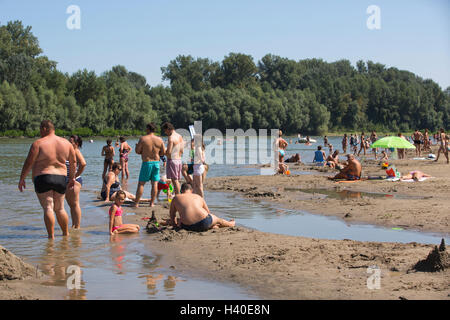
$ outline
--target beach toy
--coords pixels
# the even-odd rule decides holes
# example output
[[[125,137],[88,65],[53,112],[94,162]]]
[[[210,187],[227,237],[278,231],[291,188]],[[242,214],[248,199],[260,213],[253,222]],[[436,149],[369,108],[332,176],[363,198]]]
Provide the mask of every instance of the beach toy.
[[[383,164],[381,165],[383,169],[385,169],[389,167],[389,163],[383,162],[385,163],[381,163]]]
[[[392,230],[404,230],[401,228],[392,228]]]
[[[171,184],[170,183],[169,188],[169,189],[172,194],[173,190],[173,185]],[[161,190],[165,193],[167,193],[167,189],[165,189]]]
[[[290,175],[290,171],[288,169],[286,172],[286,175]]]

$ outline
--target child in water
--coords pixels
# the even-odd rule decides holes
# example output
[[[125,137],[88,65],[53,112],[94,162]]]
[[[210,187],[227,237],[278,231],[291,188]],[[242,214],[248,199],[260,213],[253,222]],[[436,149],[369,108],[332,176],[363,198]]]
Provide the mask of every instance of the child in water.
[[[158,181],[157,188],[158,186],[157,193],[157,198],[159,202],[159,197],[161,190],[167,190],[167,199],[169,203],[172,199],[171,186],[172,184],[171,179],[167,179],[165,175],[162,175],[160,181]]]
[[[109,214],[110,217],[109,222],[109,231],[110,235],[126,233],[136,233],[140,231],[140,226],[135,224],[123,224],[122,220],[122,216],[123,210],[121,206],[124,202],[126,197],[125,191],[119,190],[116,195],[114,204],[110,207]]]

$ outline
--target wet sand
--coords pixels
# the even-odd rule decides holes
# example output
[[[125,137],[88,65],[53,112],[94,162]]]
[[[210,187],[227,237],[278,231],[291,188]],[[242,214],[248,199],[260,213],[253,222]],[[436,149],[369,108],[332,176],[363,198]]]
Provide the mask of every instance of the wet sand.
[[[242,227],[233,227],[199,233],[166,229],[160,233],[148,234],[147,247],[155,253],[164,255],[161,264],[176,269],[185,274],[218,281],[237,284],[264,299],[450,299],[450,268],[448,257],[448,249],[444,252],[446,267],[445,271],[431,272],[416,271],[412,268],[420,260],[425,259],[434,246],[416,243],[401,243],[367,242],[348,240],[325,240],[274,234],[257,231]],[[425,181],[413,183],[372,180],[353,183],[336,183],[327,179],[334,171],[306,165],[291,166],[291,171],[297,170],[314,171],[310,175],[231,177],[207,178],[206,190],[235,192],[251,201],[255,199],[274,202],[284,207],[308,211],[312,213],[334,216],[353,222],[363,222],[384,226],[448,233],[450,220],[448,189],[450,185],[450,166],[441,159],[439,163],[413,160],[393,161],[401,173],[420,170],[434,177]],[[322,189],[337,191],[346,190],[393,194],[414,197],[409,199],[387,197],[335,199],[298,191],[291,188]],[[168,203],[151,208],[145,203],[139,209],[124,206],[124,223],[138,223],[144,228],[147,222],[141,218],[150,217],[153,209],[158,219],[169,218]],[[376,265],[381,271],[380,289],[368,289],[367,282],[369,277],[368,268]],[[363,176],[385,175],[375,161],[368,160],[363,163]],[[130,216],[125,215],[129,212],[137,213]]]
[[[64,290],[50,286],[41,285],[46,278],[42,273],[33,266],[25,262],[5,248],[0,245],[0,300],[56,300],[63,299]]]

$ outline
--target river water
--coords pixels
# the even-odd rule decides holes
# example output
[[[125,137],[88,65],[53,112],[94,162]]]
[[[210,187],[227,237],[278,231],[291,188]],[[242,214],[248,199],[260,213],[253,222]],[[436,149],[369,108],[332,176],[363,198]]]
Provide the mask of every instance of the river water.
[[[54,241],[48,241],[42,215],[42,210],[36,197],[31,179],[27,178],[27,189],[21,194],[17,188],[18,179],[32,139],[0,139],[0,183],[1,189],[0,224],[0,244],[37,267],[51,277],[46,284],[67,287],[68,266],[79,266],[82,271],[81,290],[68,290],[65,299],[258,299],[255,295],[235,285],[213,282],[192,277],[175,269],[165,267],[160,264],[161,257],[150,252],[145,244],[149,239],[145,232],[132,236],[118,237],[118,241],[110,242],[107,227],[108,208],[98,206],[95,193],[100,190],[103,159],[100,155],[104,140],[97,139],[91,143],[85,140],[82,152],[88,164],[83,175],[83,186],[80,198],[83,216],[82,221],[82,230],[72,232],[68,238],[57,236]],[[366,225],[349,225],[339,219],[313,215],[297,210],[280,209],[264,202],[250,201],[235,195],[218,192],[206,192],[205,197],[211,211],[225,218],[234,218],[238,224],[266,232],[330,239],[351,239],[365,241],[382,241],[438,243],[442,235],[438,235],[382,228]],[[250,167],[245,163],[211,165],[208,177],[261,174],[259,169]],[[322,141],[320,137],[313,137],[319,142],[308,147],[303,144],[289,144],[288,154],[300,153],[304,162],[312,162],[313,152]],[[135,193],[140,165],[140,156],[133,151],[129,156],[130,178],[128,182],[128,191]],[[341,137],[329,137],[330,142],[335,146],[340,146]],[[127,142],[134,148],[137,139],[131,139]],[[57,226],[55,235],[61,235]],[[247,153],[242,160],[250,159]],[[242,149],[242,144],[235,149]],[[147,185],[145,194],[149,193]]]

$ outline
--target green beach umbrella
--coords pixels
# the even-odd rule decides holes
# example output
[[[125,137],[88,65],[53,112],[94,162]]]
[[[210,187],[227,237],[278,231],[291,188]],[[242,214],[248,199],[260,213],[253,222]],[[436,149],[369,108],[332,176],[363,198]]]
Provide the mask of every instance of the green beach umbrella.
[[[416,147],[415,146],[403,138],[395,136],[389,136],[380,139],[373,143],[370,147],[371,148],[394,148],[409,149],[413,149]]]

